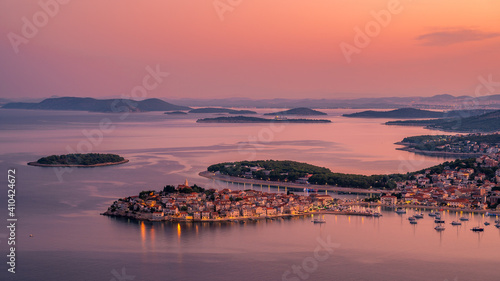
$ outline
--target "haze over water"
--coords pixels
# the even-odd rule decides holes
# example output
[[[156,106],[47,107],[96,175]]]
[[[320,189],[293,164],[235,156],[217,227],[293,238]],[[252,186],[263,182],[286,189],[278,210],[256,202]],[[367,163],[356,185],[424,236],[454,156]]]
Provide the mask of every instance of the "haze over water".
[[[131,114],[121,121],[118,114],[75,112],[0,110],[0,150],[2,171],[12,168],[17,169],[18,256],[17,273],[12,280],[112,280],[124,272],[136,280],[281,280],[284,273],[313,255],[319,240],[330,240],[336,247],[326,260],[319,262],[306,278],[313,280],[498,280],[497,270],[500,230],[489,225],[482,234],[473,233],[468,229],[490,219],[476,214],[463,226],[453,227],[448,223],[462,215],[447,211],[442,217],[447,223],[445,232],[435,232],[433,221],[427,216],[416,225],[410,225],[406,218],[414,212],[399,216],[389,209],[381,210],[385,216],[378,218],[326,215],[327,224],[313,225],[308,217],[241,224],[186,224],[141,222],[99,216],[117,198],[135,195],[146,189],[160,190],[166,184],[179,184],[185,179],[209,189],[225,187],[196,175],[211,164],[227,161],[270,159],[301,161],[329,168],[333,171],[365,174],[407,172],[442,163],[444,159],[426,157],[396,150],[394,143],[407,136],[440,133],[416,127],[382,126],[386,120],[344,118],[339,115],[353,110],[327,110],[331,124],[294,124],[270,126],[265,124],[197,124],[194,115],[175,117],[157,113]],[[95,130],[102,118],[109,118],[116,127],[112,132],[103,135],[102,141],[93,147],[93,152],[118,153],[131,161],[127,164],[109,167],[76,169],[63,174],[61,182],[52,168],[31,167],[25,164],[47,155],[68,153],[67,146],[76,149],[79,143],[87,139],[82,132]],[[5,236],[0,236],[2,253],[6,252]],[[7,271],[1,271],[0,279],[5,280]],[[6,194],[1,193],[0,200],[7,201]],[[1,210],[2,217],[7,217],[6,210]],[[272,112],[272,108],[259,111]]]

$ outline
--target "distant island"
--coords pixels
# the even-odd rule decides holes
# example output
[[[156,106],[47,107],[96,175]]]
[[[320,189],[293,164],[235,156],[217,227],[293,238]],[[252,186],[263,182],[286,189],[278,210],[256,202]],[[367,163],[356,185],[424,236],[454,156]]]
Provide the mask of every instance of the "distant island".
[[[188,112],[191,113],[219,113],[238,114],[256,114],[257,112],[249,110],[236,110],[225,108],[196,108],[198,109],[193,109]]]
[[[88,154],[75,154],[57,155],[53,155],[45,157],[39,159],[35,162],[30,162],[27,164],[33,166],[50,167],[98,167],[103,166],[116,165],[126,163],[130,161],[118,155],[114,154],[86,153]]]
[[[280,118],[270,119],[255,117],[237,116],[232,117],[223,117],[209,118],[199,119],[195,122],[200,123],[272,123],[276,122],[285,123],[331,123],[331,120],[319,119],[282,119]]]
[[[168,111],[170,112],[166,112],[163,114],[176,115],[187,115],[188,113],[181,111]]]
[[[495,110],[486,110],[482,109],[474,110],[455,110],[444,112],[424,110],[420,109],[412,108],[401,108],[396,110],[384,111],[372,111],[374,110],[365,111],[349,114],[343,114],[344,117],[361,118],[399,118],[403,119],[418,118],[456,118],[458,117],[463,118],[480,115],[490,112]]]
[[[500,109],[495,111],[480,115],[461,118],[460,117],[425,120],[413,120],[395,121],[385,122],[386,125],[415,126],[423,126],[429,129],[433,129],[445,131],[458,132],[496,132],[500,131]]]
[[[295,108],[283,111],[276,112],[270,113],[265,113],[264,115],[280,116],[291,115],[301,115],[306,116],[323,115],[327,115],[326,113],[304,107],[298,107],[300,108]]]
[[[6,104],[1,108],[8,109],[21,109],[44,110],[70,110],[77,111],[100,112],[138,112],[161,111],[188,110],[192,108],[172,104],[159,99],[154,98],[138,101],[127,99],[102,99],[71,97],[63,97],[59,98],[52,98],[46,99],[38,103],[16,102]]]
[[[486,155],[500,152],[500,134],[470,134],[466,135],[427,135],[408,137],[397,143],[396,144],[405,146],[397,149],[432,156],[445,156],[458,158],[459,157],[478,157],[482,155]]]

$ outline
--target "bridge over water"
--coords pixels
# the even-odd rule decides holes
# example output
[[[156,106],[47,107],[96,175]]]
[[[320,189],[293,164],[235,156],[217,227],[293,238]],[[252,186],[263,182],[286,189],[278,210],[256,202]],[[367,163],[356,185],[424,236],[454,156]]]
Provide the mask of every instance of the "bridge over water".
[[[396,193],[400,192],[395,190],[390,190],[372,189],[374,188],[367,189],[343,187],[325,185],[303,184],[293,183],[289,182],[269,181],[236,177],[232,177],[227,175],[216,174],[208,171],[198,173],[200,176],[214,180],[216,180],[234,184],[242,184],[250,189],[254,189],[259,186],[261,190],[265,187],[267,187],[269,191],[271,187],[280,189],[283,188],[286,192],[287,190],[294,191],[304,191],[304,189],[314,190],[330,192],[357,194],[365,194],[374,195]]]

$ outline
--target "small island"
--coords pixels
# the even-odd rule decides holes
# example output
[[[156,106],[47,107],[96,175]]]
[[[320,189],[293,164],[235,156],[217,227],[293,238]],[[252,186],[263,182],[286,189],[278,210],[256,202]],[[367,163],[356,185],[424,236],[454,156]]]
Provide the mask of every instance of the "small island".
[[[280,116],[291,115],[301,115],[306,116],[323,115],[327,115],[326,113],[308,108],[304,107],[298,107],[300,108],[295,108],[283,111],[276,112],[270,113],[265,113],[264,115]]]
[[[255,111],[245,110],[236,110],[224,108],[196,108],[198,109],[193,109],[188,112],[191,113],[218,113],[237,114],[256,114],[256,112]]]
[[[278,118],[270,119],[255,117],[237,116],[232,117],[225,117],[207,118],[199,119],[195,122],[200,123],[278,123],[276,122],[283,123],[331,123],[331,120],[321,119],[296,119]]]
[[[163,114],[174,115],[187,115],[188,113],[181,111],[169,111],[171,112],[166,112]]]
[[[129,162],[130,161],[118,155],[114,154],[86,153],[88,154],[75,154],[57,155],[53,155],[45,157],[39,159],[35,162],[30,162],[26,164],[33,166],[48,167],[97,167],[122,164]]]

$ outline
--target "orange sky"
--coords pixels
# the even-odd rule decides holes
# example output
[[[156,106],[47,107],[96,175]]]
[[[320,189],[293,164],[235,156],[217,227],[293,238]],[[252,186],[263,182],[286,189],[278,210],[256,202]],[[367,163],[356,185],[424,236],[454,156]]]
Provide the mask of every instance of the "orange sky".
[[[160,65],[162,70],[171,74],[160,86],[148,93],[148,97],[178,98],[182,97],[201,98],[241,97],[262,98],[343,98],[386,96],[428,96],[438,94],[473,95],[479,76],[493,75],[495,82],[500,80],[500,0],[404,0],[315,0],[215,0],[148,0],[68,1],[43,24],[33,36],[20,43],[12,39],[23,37],[23,16],[33,23],[33,16],[45,13],[37,1],[1,0],[0,5],[0,30],[4,37],[0,41],[1,75],[0,87],[1,97],[91,96],[95,97],[114,96],[130,93],[131,89],[140,84],[146,72],[144,67]],[[363,30],[368,26],[379,26],[369,37],[369,44],[360,47],[355,44],[356,28]],[[387,9],[397,7],[385,27],[375,22],[372,13]],[[346,59],[340,47],[343,42],[358,49]],[[217,12],[213,3],[220,3],[229,10]],[[56,0],[41,0],[42,3],[57,3]]]

